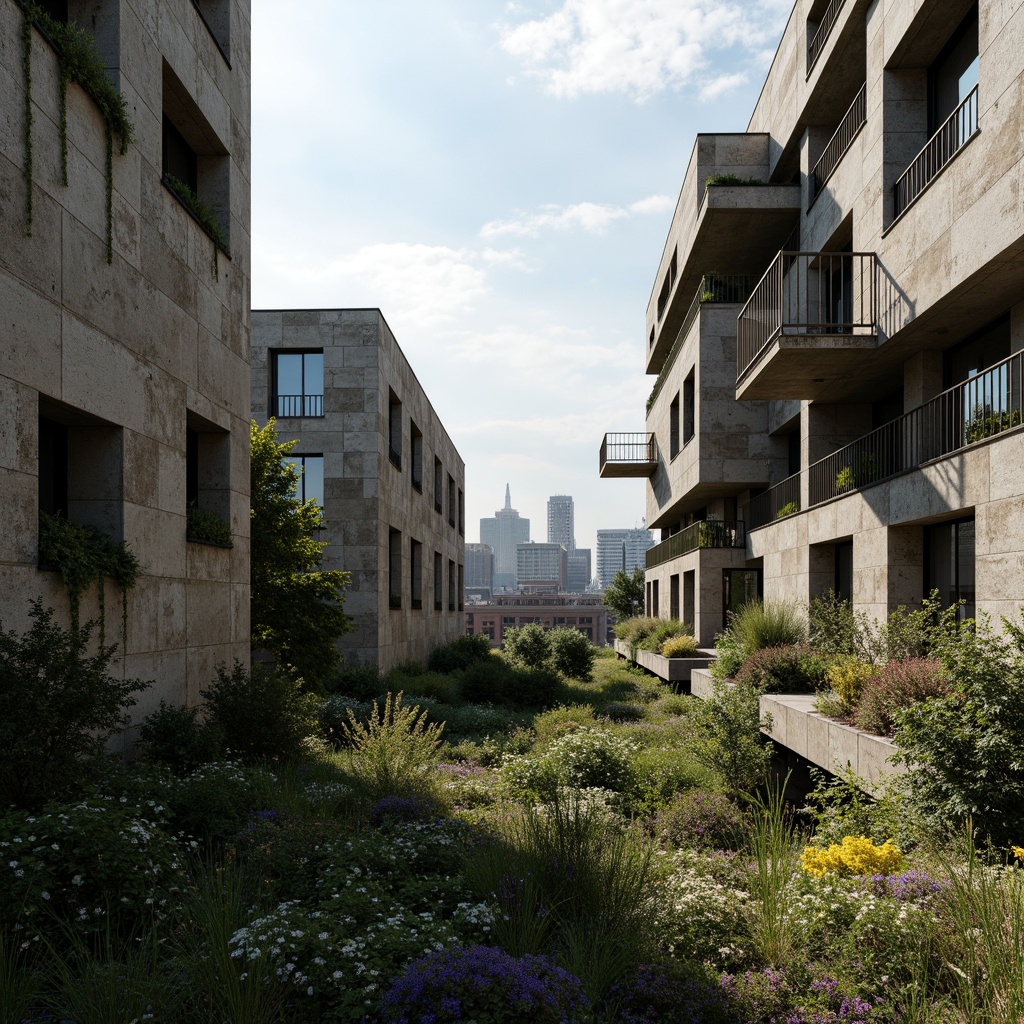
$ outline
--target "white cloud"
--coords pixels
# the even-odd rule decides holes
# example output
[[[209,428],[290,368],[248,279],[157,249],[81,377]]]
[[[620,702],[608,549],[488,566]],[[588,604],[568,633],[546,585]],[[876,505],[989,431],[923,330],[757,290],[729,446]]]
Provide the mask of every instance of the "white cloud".
[[[538,213],[522,214],[509,220],[496,220],[484,224],[479,233],[484,237],[494,237],[504,235],[524,237],[538,237],[544,229],[563,230],[581,229],[591,234],[603,234],[612,222],[628,217],[632,213],[642,214],[659,213],[672,208],[675,202],[668,197],[655,195],[638,201],[626,207],[588,202],[583,202],[566,206],[547,204]]]
[[[723,74],[706,82],[701,86],[699,94],[701,101],[707,101],[714,100],[728,92],[733,90],[748,82],[748,74],[741,72],[730,74]]]
[[[548,92],[560,98],[572,98],[589,93],[625,93],[641,101],[667,89],[677,90],[696,83],[700,87],[714,52],[734,48],[757,53],[776,40],[791,4],[790,0],[564,0],[560,9],[547,16],[523,22],[503,30],[501,45],[511,55],[521,60],[529,72],[539,78]],[[709,100],[724,91],[716,85],[723,75],[710,73]]]

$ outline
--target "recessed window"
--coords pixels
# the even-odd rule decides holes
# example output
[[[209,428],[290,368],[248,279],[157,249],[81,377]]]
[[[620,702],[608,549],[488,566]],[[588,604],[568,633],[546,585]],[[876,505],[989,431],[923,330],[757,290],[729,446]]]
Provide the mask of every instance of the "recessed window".
[[[695,386],[694,369],[691,368],[690,373],[684,381],[682,394],[683,402],[683,441],[684,445],[693,438],[695,431]]]
[[[230,67],[230,0],[192,0],[193,5],[199,14],[201,19],[217,46],[225,60]]]
[[[410,538],[410,602],[411,608],[417,610],[422,608],[422,544],[414,539]]]
[[[678,620],[680,615],[680,585],[679,574],[672,574],[670,577],[670,618]]]
[[[285,462],[289,463],[294,469],[298,478],[296,496],[301,502],[314,501],[323,511],[325,494],[324,481],[324,459],[322,454],[293,454],[285,458]]]
[[[973,517],[937,524],[925,528],[925,595],[938,590],[939,599],[944,608],[963,603],[959,608],[958,616],[961,620],[975,617],[975,521]]]
[[[458,531],[461,537],[465,535],[465,522],[464,495],[462,489],[458,488]]]
[[[453,477],[449,474],[447,478],[448,488],[448,523],[453,529],[456,525],[456,486]]]
[[[678,453],[680,449],[680,395],[677,393],[670,405],[670,458],[674,458]]]
[[[674,249],[659,295],[657,307],[657,314],[659,320],[663,317],[677,273],[677,253]]]
[[[271,415],[277,417],[322,417],[324,413],[324,357],[322,351],[272,352]]]
[[[189,540],[229,544],[230,530],[230,433],[222,428],[189,411],[186,420],[186,494],[187,536]]]
[[[443,564],[441,553],[435,551],[434,556],[433,587],[434,597],[434,611],[441,611],[443,608]]]
[[[437,513],[441,514],[443,511],[443,470],[441,460],[435,456],[434,463],[434,508]]]
[[[402,536],[400,531],[389,528],[389,605],[391,609],[401,609],[402,550]]]
[[[410,419],[410,467],[412,487],[422,494],[423,486],[423,436],[415,422]]]
[[[164,114],[162,126],[162,175],[173,177],[187,185],[194,194],[198,194],[198,156],[170,119]]]
[[[457,568],[457,593],[458,611],[464,610],[464,566],[460,563]]]
[[[402,445],[402,403],[393,391],[389,391],[389,459],[397,468],[401,469]]]
[[[448,560],[448,610],[451,612],[456,610],[456,570],[454,560]]]

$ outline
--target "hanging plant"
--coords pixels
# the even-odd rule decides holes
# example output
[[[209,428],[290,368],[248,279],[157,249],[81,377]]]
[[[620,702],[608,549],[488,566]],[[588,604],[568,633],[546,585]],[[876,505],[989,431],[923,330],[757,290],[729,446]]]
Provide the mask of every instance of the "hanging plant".
[[[29,193],[27,208],[28,234],[31,234],[31,26],[33,22],[47,35],[57,51],[60,83],[60,124],[62,179],[64,185],[68,186],[67,82],[75,82],[92,98],[105,122],[106,162],[106,221],[107,263],[112,263],[113,252],[112,221],[112,201],[113,193],[112,170],[113,136],[118,136],[120,155],[125,155],[130,144],[134,142],[134,127],[128,113],[124,98],[109,79],[92,35],[76,24],[57,21],[32,0],[17,0],[23,6],[23,58],[25,77],[25,104],[26,180]]]
[[[72,627],[76,633],[79,628],[80,598],[93,584],[97,584],[100,611],[99,624],[99,640],[101,648],[105,643],[105,596],[103,582],[109,576],[122,592],[122,652],[127,648],[127,595],[137,581],[141,569],[138,560],[124,542],[115,542],[92,527],[74,524],[62,517],[40,511],[39,564],[56,568],[68,593]]]
[[[186,539],[191,542],[201,543],[229,549],[233,547],[233,543],[230,524],[214,512],[200,509],[194,501],[188,503],[186,511]]]
[[[212,210],[191,188],[187,183],[170,174],[164,174],[162,181],[171,190],[213,242],[213,251],[211,269],[215,280],[219,280],[218,251],[228,253],[227,242]]]

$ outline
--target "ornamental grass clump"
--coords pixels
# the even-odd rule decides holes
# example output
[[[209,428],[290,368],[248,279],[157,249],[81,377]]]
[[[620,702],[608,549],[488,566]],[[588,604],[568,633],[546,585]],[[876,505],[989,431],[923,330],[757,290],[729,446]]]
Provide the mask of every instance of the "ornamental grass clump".
[[[561,968],[550,957],[531,955],[515,958],[499,949],[483,946],[455,947],[413,962],[393,981],[381,999],[381,1014],[388,1024],[445,1024],[457,1021],[472,1021],[476,1024],[521,1024],[524,1020],[536,1024],[580,1024],[591,1019],[589,1005],[578,979]]]
[[[898,867],[902,859],[902,852],[889,840],[877,846],[868,838],[861,836],[845,836],[839,844],[832,843],[826,848],[806,846],[801,855],[801,868],[814,878],[823,878],[828,874],[839,876],[865,876],[886,875]]]
[[[636,645],[638,649],[656,653],[662,653],[662,648],[665,642],[679,636],[691,635],[692,631],[690,626],[676,619],[665,619],[663,620],[655,620],[656,624]]]
[[[690,658],[699,654],[698,642],[693,635],[683,634],[669,638],[662,643],[661,654],[667,658]]]

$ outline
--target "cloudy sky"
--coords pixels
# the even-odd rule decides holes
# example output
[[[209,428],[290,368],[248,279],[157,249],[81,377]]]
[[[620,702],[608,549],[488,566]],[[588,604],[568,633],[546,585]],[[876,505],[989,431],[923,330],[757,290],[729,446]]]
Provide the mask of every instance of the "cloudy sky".
[[[598,451],[604,432],[644,429],[644,403],[654,381],[643,374],[644,315],[680,185],[697,131],[743,131],[792,3],[786,0],[323,0],[253,0],[253,307],[380,307],[466,463],[467,541],[479,540],[479,519],[502,506],[506,481],[517,509],[532,520],[532,538],[546,540],[546,497],[565,492],[575,497],[577,545],[594,546],[596,529],[637,525],[645,512],[643,481],[598,479]]]

